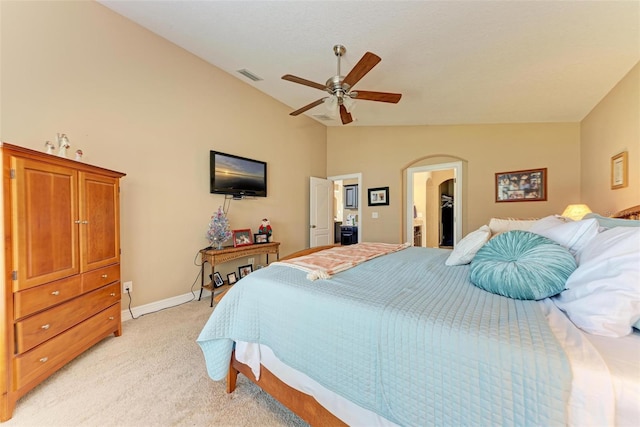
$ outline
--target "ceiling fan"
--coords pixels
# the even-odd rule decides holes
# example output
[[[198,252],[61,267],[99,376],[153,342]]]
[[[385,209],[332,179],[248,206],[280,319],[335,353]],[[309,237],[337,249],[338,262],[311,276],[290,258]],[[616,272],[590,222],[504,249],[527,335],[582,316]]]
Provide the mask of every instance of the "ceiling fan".
[[[353,121],[350,110],[354,107],[354,100],[363,100],[393,103],[398,103],[402,95],[397,93],[365,91],[352,91],[353,86],[381,61],[380,57],[370,52],[366,52],[360,60],[346,76],[341,76],[340,65],[340,59],[346,53],[346,48],[341,45],[334,45],[333,50],[337,58],[337,74],[329,78],[324,85],[289,74],[282,76],[282,79],[328,92],[330,96],[319,99],[291,113],[294,117],[321,104],[325,103],[329,109],[336,110],[339,106],[339,111],[342,123],[346,125]]]

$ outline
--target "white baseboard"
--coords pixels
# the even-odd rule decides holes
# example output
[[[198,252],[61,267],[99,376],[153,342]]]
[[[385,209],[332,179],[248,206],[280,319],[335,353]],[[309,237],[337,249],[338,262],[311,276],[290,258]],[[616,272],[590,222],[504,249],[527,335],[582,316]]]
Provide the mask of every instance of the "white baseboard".
[[[194,293],[196,301],[200,291],[199,289],[192,294],[191,292],[151,303],[135,307],[131,307],[131,312],[128,310],[129,300],[129,295],[123,294],[121,303],[123,308],[121,314],[121,318],[123,322],[150,313],[178,305],[194,300]],[[210,299],[210,292],[203,288],[202,299],[206,300]],[[133,318],[131,313],[133,312]]]

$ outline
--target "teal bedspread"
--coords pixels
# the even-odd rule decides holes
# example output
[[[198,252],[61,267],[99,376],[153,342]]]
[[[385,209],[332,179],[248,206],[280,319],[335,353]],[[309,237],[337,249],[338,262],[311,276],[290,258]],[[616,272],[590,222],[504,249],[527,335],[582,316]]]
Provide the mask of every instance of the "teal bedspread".
[[[510,299],[481,290],[469,283],[469,266],[448,267],[443,264],[450,251],[424,248],[410,248],[366,262],[326,280],[308,281],[302,271],[285,266],[275,265],[256,271],[239,281],[218,304],[197,340],[203,351],[209,376],[216,381],[225,378],[234,339],[267,344],[283,362],[304,373],[334,392],[400,425],[413,426],[486,425],[549,426],[566,424],[565,409],[570,390],[571,374],[567,359],[536,302]]]

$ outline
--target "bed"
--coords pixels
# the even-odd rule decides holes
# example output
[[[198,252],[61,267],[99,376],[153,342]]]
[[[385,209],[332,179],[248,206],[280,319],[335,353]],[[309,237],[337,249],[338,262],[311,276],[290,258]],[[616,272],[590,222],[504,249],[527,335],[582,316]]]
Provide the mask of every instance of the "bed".
[[[452,250],[394,247],[389,253],[368,257],[365,262],[329,266],[322,275],[309,266],[286,265],[287,259],[255,272],[239,281],[218,305],[198,338],[210,378],[227,381],[227,392],[233,392],[238,372],[244,375],[312,425],[635,425],[640,417],[638,402],[640,398],[640,334],[633,329],[619,338],[589,333],[575,326],[568,314],[574,311],[570,301],[560,301],[559,296],[528,299],[506,297],[484,289],[469,281],[490,245],[485,241],[471,262],[447,266]],[[598,239],[614,230],[628,231],[640,222],[615,220],[596,216],[563,227],[580,228],[582,243],[573,236],[562,248],[575,263],[573,274],[590,265],[586,254],[581,265],[579,244],[588,245],[585,224],[597,222]],[[554,218],[536,223],[542,234],[556,238],[558,227],[549,227]],[[337,248],[318,248],[301,252],[293,261],[321,255]],[[494,241],[534,234],[525,230],[510,230]],[[615,217],[637,218],[640,206],[623,211]],[[640,314],[632,314],[632,324],[640,319]],[[638,256],[636,244],[630,256]]]

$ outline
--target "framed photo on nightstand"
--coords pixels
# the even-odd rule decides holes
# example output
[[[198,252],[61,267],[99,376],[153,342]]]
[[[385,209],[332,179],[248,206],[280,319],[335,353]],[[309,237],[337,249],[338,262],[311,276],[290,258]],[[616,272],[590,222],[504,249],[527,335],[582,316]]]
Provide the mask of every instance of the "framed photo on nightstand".
[[[242,246],[251,245],[253,244],[252,238],[252,234],[250,229],[244,229],[240,230],[232,230],[234,247],[238,247]]]
[[[259,244],[268,243],[268,235],[266,234],[254,234],[254,244]]]

